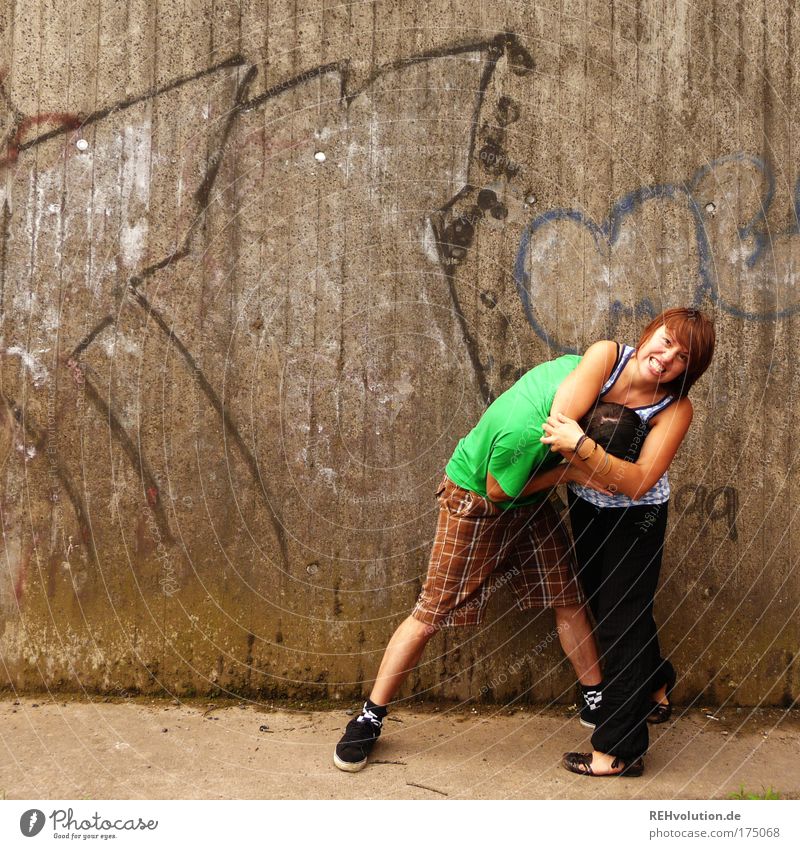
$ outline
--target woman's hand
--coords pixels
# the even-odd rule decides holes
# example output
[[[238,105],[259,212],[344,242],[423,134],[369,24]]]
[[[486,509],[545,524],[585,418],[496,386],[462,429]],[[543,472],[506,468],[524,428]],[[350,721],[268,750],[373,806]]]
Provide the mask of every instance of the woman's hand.
[[[570,459],[578,441],[584,433],[576,421],[558,412],[556,416],[550,415],[542,426],[544,434],[540,439],[542,443],[550,445],[551,452],[558,452]]]

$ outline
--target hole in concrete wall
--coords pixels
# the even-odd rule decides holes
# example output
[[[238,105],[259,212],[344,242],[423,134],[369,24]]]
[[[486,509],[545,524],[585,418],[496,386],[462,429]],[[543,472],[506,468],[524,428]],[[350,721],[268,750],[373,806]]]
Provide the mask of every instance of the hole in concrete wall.
[[[493,190],[484,188],[478,193],[477,202],[478,207],[483,210],[489,210],[497,201],[497,195]]]
[[[499,98],[497,106],[498,123],[502,126],[506,126],[519,120],[520,114],[520,109],[516,102],[510,97],[504,95]]]

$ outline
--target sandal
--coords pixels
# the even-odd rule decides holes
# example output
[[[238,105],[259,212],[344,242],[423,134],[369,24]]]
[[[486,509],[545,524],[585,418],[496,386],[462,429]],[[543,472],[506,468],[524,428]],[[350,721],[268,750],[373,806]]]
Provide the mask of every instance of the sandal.
[[[653,702],[650,712],[647,717],[647,721],[651,724],[661,724],[666,722],[671,718],[672,712],[672,704],[668,702],[666,705],[659,702]],[[668,700],[675,686],[677,677],[673,667],[671,674],[666,683],[665,696]]]
[[[569,752],[564,754],[562,764],[566,769],[577,774],[595,777],[625,776],[632,777],[640,777],[644,771],[644,763],[641,757],[627,764],[617,757],[612,761],[611,768],[616,769],[621,766],[620,772],[596,774],[591,767],[592,753]]]

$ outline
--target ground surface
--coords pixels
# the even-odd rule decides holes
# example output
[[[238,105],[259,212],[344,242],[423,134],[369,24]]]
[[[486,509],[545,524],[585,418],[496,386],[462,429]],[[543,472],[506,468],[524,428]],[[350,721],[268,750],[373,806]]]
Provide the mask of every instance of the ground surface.
[[[645,775],[637,779],[587,779],[567,773],[559,765],[563,751],[590,749],[588,734],[569,709],[447,708],[414,705],[394,712],[374,753],[373,764],[360,774],[345,774],[332,767],[332,749],[349,717],[346,706],[329,710],[257,706],[238,702],[117,700],[113,702],[27,697],[0,701],[0,799],[210,798],[414,798],[725,798],[742,786],[751,791],[772,786],[785,798],[800,798],[800,713],[731,708],[712,714],[698,710],[681,712],[669,723],[653,730]]]

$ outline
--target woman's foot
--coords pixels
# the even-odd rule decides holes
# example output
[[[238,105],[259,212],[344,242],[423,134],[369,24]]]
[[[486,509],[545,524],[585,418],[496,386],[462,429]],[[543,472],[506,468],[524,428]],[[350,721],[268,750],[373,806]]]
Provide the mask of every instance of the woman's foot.
[[[666,722],[671,718],[672,712],[672,706],[670,702],[670,696],[676,682],[676,675],[673,669],[670,678],[660,688],[651,694],[652,706],[651,710],[647,717],[647,721],[652,724],[660,724]]]
[[[643,774],[644,768],[643,760],[639,758],[629,763],[625,763],[617,757],[594,750],[590,753],[569,752],[564,754],[562,764],[568,770],[578,774],[599,777],[618,775],[625,775],[631,777],[637,777]]]
[[[669,705],[669,701],[667,697],[666,691],[667,687],[666,683],[657,690],[651,694],[651,699],[654,704],[660,704],[665,706]]]

